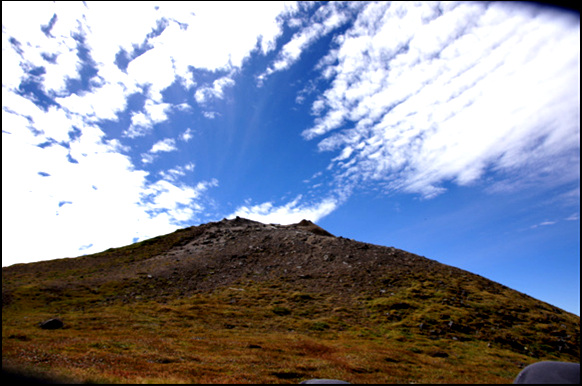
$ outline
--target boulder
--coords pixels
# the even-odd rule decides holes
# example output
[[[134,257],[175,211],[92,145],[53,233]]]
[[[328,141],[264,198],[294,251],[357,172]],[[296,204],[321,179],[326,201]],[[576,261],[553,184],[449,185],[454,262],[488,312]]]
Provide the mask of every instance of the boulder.
[[[64,324],[61,320],[57,318],[52,318],[54,319],[49,319],[40,323],[39,322],[39,327],[43,329],[53,330],[63,328]]]

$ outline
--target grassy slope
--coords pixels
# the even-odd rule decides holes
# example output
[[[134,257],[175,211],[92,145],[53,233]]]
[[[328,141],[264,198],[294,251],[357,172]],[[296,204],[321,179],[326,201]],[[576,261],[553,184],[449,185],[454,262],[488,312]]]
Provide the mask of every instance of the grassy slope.
[[[403,277],[386,277],[379,284],[387,290],[378,297],[367,294],[339,295],[308,292],[298,282],[241,280],[235,285],[183,297],[156,298],[137,295],[129,302],[120,293],[148,293],[166,284],[145,276],[136,281],[119,279],[111,275],[111,268],[146,259],[182,242],[201,229],[193,228],[125,247],[78,259],[74,266],[66,259],[3,270],[2,348],[4,368],[16,368],[46,377],[77,382],[136,383],[297,383],[308,378],[335,378],[357,383],[510,383],[524,365],[541,360],[579,361],[579,318],[509,289],[491,289],[471,275],[459,275],[452,281],[431,272]],[[56,316],[63,318],[65,329],[50,331],[38,328],[37,322]]]

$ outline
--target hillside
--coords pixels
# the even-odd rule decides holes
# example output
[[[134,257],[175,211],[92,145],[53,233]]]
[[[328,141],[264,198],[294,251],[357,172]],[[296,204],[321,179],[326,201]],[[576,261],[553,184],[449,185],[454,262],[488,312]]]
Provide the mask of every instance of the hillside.
[[[541,360],[580,361],[580,317],[471,273],[396,248],[363,243],[335,236],[309,221],[287,226],[265,224],[238,218],[178,230],[173,233],[92,255],[10,266],[2,269],[2,339],[3,367],[42,377],[74,382],[241,383],[297,383],[308,378],[335,378],[357,383],[510,383],[523,366]],[[64,322],[63,329],[43,330],[37,323],[56,316]]]

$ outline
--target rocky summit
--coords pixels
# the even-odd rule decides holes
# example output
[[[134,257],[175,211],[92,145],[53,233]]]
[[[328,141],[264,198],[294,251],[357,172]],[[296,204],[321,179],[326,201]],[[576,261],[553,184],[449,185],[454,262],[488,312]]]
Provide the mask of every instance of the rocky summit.
[[[9,266],[2,269],[3,365],[77,381],[138,382],[292,382],[310,378],[339,378],[356,382],[509,382],[524,365],[541,360],[579,361],[580,334],[579,317],[475,274],[392,247],[375,245],[335,236],[308,220],[291,225],[264,224],[239,217],[186,228],[121,248],[114,248],[93,255]],[[248,363],[239,358],[242,354],[222,347],[225,340],[250,350],[244,354],[257,361]],[[63,322],[59,329],[39,329],[38,323],[53,318]],[[344,356],[347,347],[360,347],[361,359],[354,351],[350,354],[355,366]],[[228,360],[222,367],[208,362],[216,352],[223,352],[219,361]],[[123,372],[103,369],[99,362],[124,368]],[[139,343],[146,339],[164,339],[166,345]],[[302,348],[286,352],[275,341]],[[282,368],[268,360],[282,355]],[[164,363],[179,363],[170,372]],[[91,379],[88,374],[100,374],[98,379]],[[236,376],[230,369],[237,362]],[[143,363],[154,364],[143,369]]]

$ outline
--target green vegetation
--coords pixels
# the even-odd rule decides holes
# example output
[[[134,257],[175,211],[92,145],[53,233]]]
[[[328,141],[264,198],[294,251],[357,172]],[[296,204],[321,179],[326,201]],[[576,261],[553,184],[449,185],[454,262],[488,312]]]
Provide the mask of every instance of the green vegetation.
[[[22,301],[3,307],[2,330],[3,365],[21,368],[33,367],[45,376],[78,382],[155,383],[296,383],[308,378],[334,378],[360,383],[506,383],[511,381],[523,366],[541,359],[572,360],[576,358],[556,351],[542,356],[531,355],[544,347],[526,347],[519,353],[493,340],[489,343],[475,338],[469,331],[456,331],[439,336],[423,331],[437,328],[442,321],[463,324],[464,316],[460,309],[444,305],[423,310],[420,302],[405,302],[397,296],[372,299],[351,299],[355,307],[339,306],[338,299],[331,296],[301,293],[273,283],[259,283],[248,281],[232,289],[227,288],[167,302],[144,300],[128,304],[118,301],[107,304],[99,300],[119,290],[115,285],[102,286],[96,291],[49,293],[29,286],[20,288],[17,295]],[[514,337],[540,333],[547,326],[541,317],[539,325],[514,327]],[[38,328],[37,322],[56,316],[64,320],[65,328],[51,331]],[[510,339],[508,329],[498,336]],[[421,328],[410,326],[418,322],[425,324]]]

